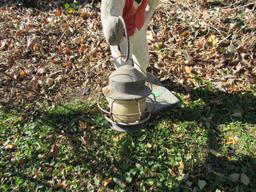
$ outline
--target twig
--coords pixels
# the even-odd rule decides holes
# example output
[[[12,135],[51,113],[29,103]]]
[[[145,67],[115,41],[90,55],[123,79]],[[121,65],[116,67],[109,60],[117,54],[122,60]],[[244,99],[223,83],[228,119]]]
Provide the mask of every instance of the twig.
[[[63,38],[67,31],[66,29],[58,40],[57,43],[58,45]]]

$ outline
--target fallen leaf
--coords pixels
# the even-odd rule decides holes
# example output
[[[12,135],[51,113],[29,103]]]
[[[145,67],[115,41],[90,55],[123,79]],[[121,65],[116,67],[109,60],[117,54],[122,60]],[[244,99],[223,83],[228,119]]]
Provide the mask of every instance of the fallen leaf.
[[[229,161],[232,160],[232,156],[233,155],[229,154],[228,153],[227,158]]]
[[[58,145],[57,144],[53,144],[51,147],[50,151],[50,155],[53,157],[56,157],[58,155],[59,149]]]
[[[63,53],[67,55],[70,55],[71,53],[71,49],[67,47],[63,48]]]
[[[107,187],[112,181],[113,180],[111,176],[110,178],[103,180],[102,185],[105,187]]]
[[[28,73],[24,70],[20,70],[19,74],[19,78],[24,79],[28,76]]]
[[[79,121],[79,127],[82,129],[86,129],[88,126],[87,122],[81,121]]]
[[[168,170],[169,174],[173,176],[174,177],[178,176],[177,175],[172,169],[168,168]]]
[[[84,8],[80,10],[80,16],[84,19],[90,18],[89,17],[90,15],[86,8]]]
[[[208,42],[211,43],[212,46],[215,47],[216,47],[219,41],[219,39],[214,35],[210,35],[208,38]]]
[[[82,138],[81,136],[81,141],[84,146],[89,146],[90,145],[90,141],[86,135],[85,134]]]
[[[209,152],[213,155],[217,157],[220,157],[222,155],[213,149],[210,149]]]
[[[237,143],[239,139],[238,138],[237,136],[229,136],[226,140],[226,144],[229,145],[229,144],[233,144],[233,145]]]
[[[81,43],[83,44],[80,44],[79,52],[80,54],[84,53],[87,48],[85,44]]]
[[[248,176],[244,173],[242,173],[240,179],[241,183],[245,184],[243,185],[248,185],[250,182],[250,180]]]
[[[184,69],[186,73],[190,74],[191,73],[193,68],[189,66],[185,66]]]
[[[198,180],[198,185],[200,189],[200,190],[204,189],[204,188],[207,184],[208,183],[204,180]]]
[[[179,175],[182,175],[180,176],[184,175],[184,166],[185,168],[183,161],[180,161],[179,163],[178,172],[179,170]]]
[[[17,146],[13,144],[9,144],[5,145],[4,149],[8,151],[12,151],[16,150]]]
[[[233,182],[237,182],[239,180],[240,174],[236,173],[231,174],[229,175],[229,179]]]
[[[48,86],[52,86],[54,84],[55,80],[52,78],[48,78],[46,79],[46,83]]]
[[[35,48],[34,47],[34,46],[39,43],[39,37],[34,34],[33,35],[33,36],[28,39],[28,41],[26,49],[27,52]]]
[[[63,64],[63,67],[68,68],[70,68],[72,66],[71,62],[67,62]]]
[[[51,187],[55,190],[65,189],[66,188],[66,184],[63,182],[55,184]]]
[[[60,16],[62,15],[62,12],[60,8],[59,8],[55,10],[55,16],[59,17]]]
[[[189,32],[187,31],[185,31],[181,33],[180,36],[184,37],[185,38],[189,36]]]

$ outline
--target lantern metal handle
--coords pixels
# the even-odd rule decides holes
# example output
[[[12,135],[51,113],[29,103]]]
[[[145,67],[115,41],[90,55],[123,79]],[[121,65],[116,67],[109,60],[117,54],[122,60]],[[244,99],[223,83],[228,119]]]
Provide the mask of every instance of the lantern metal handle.
[[[111,115],[111,113],[100,106],[100,101],[102,96],[103,96],[105,95],[101,92],[100,92],[97,99],[97,107],[103,112],[107,114]]]
[[[130,55],[130,43],[128,34],[126,24],[123,17],[121,16],[119,16],[120,21],[121,20],[124,30],[126,39],[127,39],[127,50],[125,62],[128,62]],[[120,50],[120,46],[118,45],[119,50]]]

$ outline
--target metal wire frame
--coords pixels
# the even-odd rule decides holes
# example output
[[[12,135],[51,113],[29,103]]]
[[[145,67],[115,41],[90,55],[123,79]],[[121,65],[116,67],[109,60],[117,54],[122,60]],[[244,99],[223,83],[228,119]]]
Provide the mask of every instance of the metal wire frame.
[[[138,102],[138,108],[139,112],[138,113],[124,114],[117,114],[113,113],[113,106],[116,101],[119,101],[116,99],[114,99],[111,103],[110,111],[108,111],[99,105],[102,98],[102,96],[104,96],[105,95],[101,92],[98,96],[97,100],[97,104],[98,108],[106,115],[104,115],[105,119],[111,123],[115,123],[119,125],[123,125],[127,126],[136,125],[142,124],[149,120],[155,107],[156,99],[155,95],[154,94],[150,94],[153,95],[153,99],[149,97],[145,97],[145,98],[150,100],[153,104],[153,107],[151,111],[149,111],[146,107],[144,115],[143,112],[142,114],[140,102]],[[114,116],[119,116],[128,117],[135,116],[139,116],[138,120],[134,122],[131,123],[119,122],[114,119]]]

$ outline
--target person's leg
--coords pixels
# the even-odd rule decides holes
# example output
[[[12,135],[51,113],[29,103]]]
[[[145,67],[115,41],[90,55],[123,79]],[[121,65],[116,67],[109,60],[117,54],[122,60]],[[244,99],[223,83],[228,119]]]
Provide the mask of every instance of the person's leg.
[[[146,35],[146,31],[147,27],[145,25],[141,30],[136,32],[130,39],[132,50],[132,57],[135,64],[135,67],[139,70],[145,73],[146,75],[146,70],[149,64],[149,54],[147,40]]]
[[[151,19],[158,4],[159,4],[159,0],[149,0],[149,4],[147,10],[146,8],[145,19],[145,25],[148,26],[150,21],[151,21]]]
[[[135,66],[140,70],[142,70],[145,74],[146,72],[146,70],[149,65],[149,61],[150,59],[149,55],[147,39],[146,34],[147,28],[150,22],[153,15],[155,9],[159,2],[159,0],[149,0],[149,3],[148,10],[146,10],[145,17],[145,22],[143,28],[140,30],[135,32],[135,33],[131,38],[132,49],[133,57],[134,62],[140,66]]]

